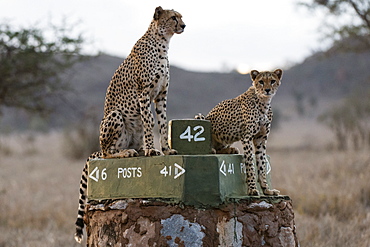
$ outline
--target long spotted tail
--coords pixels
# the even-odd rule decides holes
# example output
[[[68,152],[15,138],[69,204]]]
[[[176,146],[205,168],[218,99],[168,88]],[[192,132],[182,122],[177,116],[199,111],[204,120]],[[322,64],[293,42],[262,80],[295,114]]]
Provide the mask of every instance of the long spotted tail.
[[[81,243],[83,239],[83,234],[84,222],[83,220],[85,212],[86,200],[87,181],[88,175],[88,162],[93,159],[99,158],[103,157],[101,152],[96,152],[89,156],[89,157],[86,162],[82,172],[81,181],[80,179],[79,198],[79,203],[77,219],[75,223],[76,227],[76,231],[74,236],[75,240],[79,243]]]

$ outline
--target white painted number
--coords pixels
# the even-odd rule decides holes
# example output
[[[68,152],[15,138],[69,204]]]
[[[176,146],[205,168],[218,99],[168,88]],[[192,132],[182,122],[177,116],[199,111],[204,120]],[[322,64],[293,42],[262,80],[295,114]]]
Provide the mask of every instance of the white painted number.
[[[204,141],[205,141],[205,137],[199,137],[204,131],[204,127],[202,126],[195,126],[192,130],[196,132],[194,136],[191,133],[191,128],[189,125],[184,132],[180,135],[180,139],[188,140],[188,142],[191,142],[192,138],[195,142]]]
[[[101,173],[101,176],[102,180],[106,180],[107,178],[107,173],[105,172],[107,168],[104,168]]]
[[[187,139],[190,143],[191,139],[192,141],[193,135],[191,135],[191,130],[189,125],[186,130],[180,135],[180,139]]]
[[[160,169],[160,174],[164,175],[166,177],[167,176],[169,172],[167,170],[167,166],[165,166],[161,171]]]
[[[194,126],[194,131],[200,130],[194,135],[194,140],[195,142],[200,141],[205,141],[205,137],[199,137],[199,135],[201,135],[204,131],[204,127],[202,126],[196,126],[195,128]]]
[[[232,163],[230,163],[228,167],[228,173],[230,174],[234,174],[234,164]]]
[[[172,166],[164,166],[164,168],[160,170],[160,174],[161,174],[165,177],[174,175],[174,179],[176,179],[181,176],[181,175],[185,173],[185,169],[181,167],[181,166],[176,163],[174,165],[174,171],[172,175]]]

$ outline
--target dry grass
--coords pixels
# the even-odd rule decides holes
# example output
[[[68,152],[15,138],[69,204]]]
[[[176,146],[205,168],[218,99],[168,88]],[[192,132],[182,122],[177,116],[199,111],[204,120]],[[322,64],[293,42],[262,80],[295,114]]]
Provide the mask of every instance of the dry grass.
[[[370,241],[370,193],[370,157],[367,151],[342,153],[338,152],[314,150],[309,151],[303,150],[299,151],[270,152],[273,164],[273,181],[275,186],[285,194],[292,198],[295,211],[298,236],[302,246],[370,246]]]
[[[72,162],[60,153],[61,147],[60,134],[52,133],[52,134],[33,137],[29,135],[5,137],[1,139],[2,145],[12,150],[7,156],[3,155],[0,150],[0,243],[0,247],[20,246],[25,247],[78,246],[73,240],[75,216],[77,212],[78,190],[78,185],[84,160]]]
[[[298,136],[287,123],[286,128],[275,134],[271,140],[271,148],[269,152],[271,157],[273,182],[276,188],[292,198],[295,211],[298,236],[302,246],[370,246],[370,160],[370,156],[366,151],[352,152],[345,152],[326,151],[327,143],[314,136],[307,137],[307,132]],[[0,247],[19,246],[80,246],[73,241],[74,225],[77,208],[79,179],[84,160],[71,161],[63,152],[62,134],[58,133],[34,136],[30,135],[1,137],[0,151]],[[298,145],[288,146],[290,137],[296,141]],[[317,130],[320,136],[325,132]]]
[[[288,195],[292,198],[295,211],[297,231],[301,246],[370,246],[370,188],[370,156],[368,150],[353,150],[345,152],[340,152],[333,149],[333,137],[330,131],[312,120],[306,119],[295,119],[282,124],[283,128],[273,135],[268,145],[272,166],[272,181],[276,188],[281,190],[282,194]]]

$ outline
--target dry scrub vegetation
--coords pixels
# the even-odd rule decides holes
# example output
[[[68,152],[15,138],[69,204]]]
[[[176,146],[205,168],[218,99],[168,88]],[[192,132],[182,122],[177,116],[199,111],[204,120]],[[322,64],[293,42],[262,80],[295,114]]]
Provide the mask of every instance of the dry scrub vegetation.
[[[301,246],[370,246],[370,163],[370,156],[368,151],[352,152],[340,152],[320,150],[293,150],[289,151],[270,152],[273,165],[273,181],[276,188],[292,198],[295,211],[297,230]]]
[[[36,135],[2,136],[0,144],[1,150],[6,150],[7,156],[0,152],[0,247],[21,247],[80,246],[73,240],[74,228],[74,223],[77,211],[79,180],[84,160],[72,161],[62,153],[62,135],[58,133],[53,133],[46,135]]]
[[[292,198],[295,211],[298,236],[302,246],[370,246],[370,155],[365,151],[338,152],[312,144],[304,146],[284,148],[281,135],[273,137],[269,153],[271,157],[273,182],[275,187]],[[1,136],[0,148],[0,247],[20,246],[24,247],[79,246],[73,239],[75,217],[77,208],[78,186],[81,170],[85,159],[75,160],[66,157],[63,147],[63,133],[50,133],[41,135],[26,135]],[[315,138],[305,138],[305,140],[311,140]],[[285,136],[284,141],[289,138]]]

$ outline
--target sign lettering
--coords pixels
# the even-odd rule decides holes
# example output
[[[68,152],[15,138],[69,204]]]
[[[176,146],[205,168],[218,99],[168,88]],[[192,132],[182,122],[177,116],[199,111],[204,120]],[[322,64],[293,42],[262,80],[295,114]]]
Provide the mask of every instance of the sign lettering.
[[[100,172],[98,168],[99,167],[95,167],[91,173],[89,174],[89,178],[90,178],[96,182],[100,181],[99,180],[99,174]],[[101,173],[101,178],[102,180],[106,180],[107,179],[106,168],[104,168]]]
[[[220,166],[219,171],[225,176],[233,174],[235,174],[234,164],[232,163],[226,164],[224,160],[223,160]]]
[[[189,141],[187,142],[191,142],[192,140],[196,142],[205,141],[205,137],[200,137],[200,136],[204,131],[204,127],[200,125],[193,127],[193,131],[196,133],[193,135],[191,133],[191,127],[189,126],[187,126],[186,130],[180,135],[180,139],[187,140]]]
[[[118,168],[117,174],[118,178],[137,178],[135,177],[140,178],[142,176],[142,172],[141,167],[130,167],[126,168]]]
[[[181,175],[185,173],[186,170],[182,167],[176,163],[173,165],[173,169],[171,165],[169,166],[163,166],[165,167],[161,169],[159,173],[165,177],[169,176],[173,176],[174,179],[176,179],[181,176]]]

